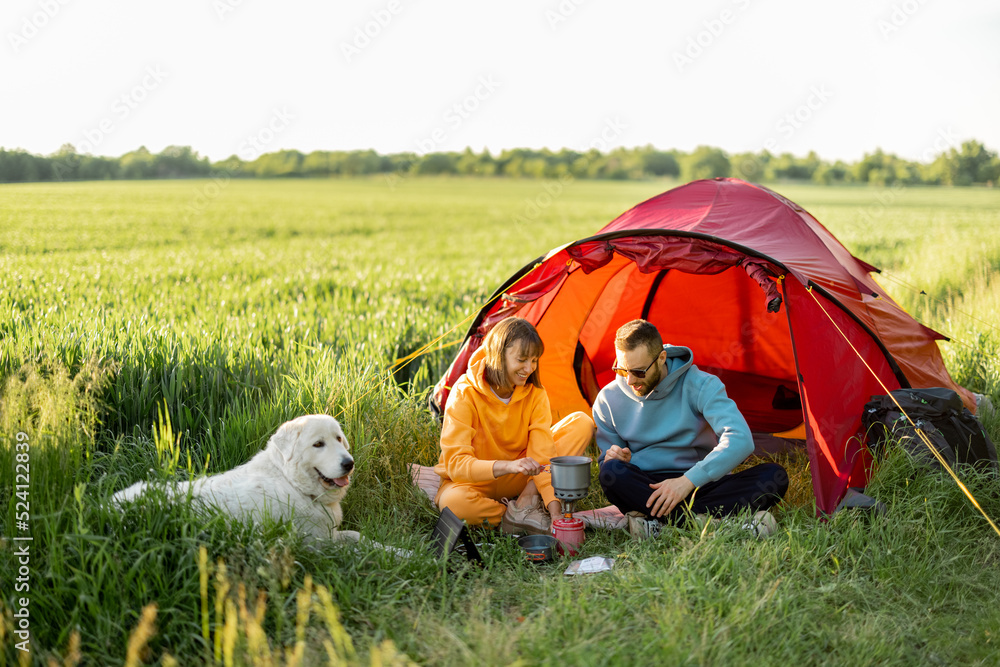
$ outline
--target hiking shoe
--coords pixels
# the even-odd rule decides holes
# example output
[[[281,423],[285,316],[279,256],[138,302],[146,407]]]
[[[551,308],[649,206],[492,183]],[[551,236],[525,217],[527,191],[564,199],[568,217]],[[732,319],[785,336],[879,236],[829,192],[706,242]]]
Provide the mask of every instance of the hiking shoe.
[[[765,538],[777,531],[777,523],[773,516],[767,511],[762,510],[755,513],[752,518],[740,527],[758,538]]]
[[[507,509],[501,521],[501,530],[508,534],[551,534],[551,518],[549,514],[542,506],[540,497],[536,496],[533,504],[522,508],[517,506],[515,500],[511,499],[506,501]]]
[[[640,541],[657,537],[660,533],[662,524],[658,520],[649,518],[641,512],[634,511],[626,513],[628,528],[629,532],[633,538]]]

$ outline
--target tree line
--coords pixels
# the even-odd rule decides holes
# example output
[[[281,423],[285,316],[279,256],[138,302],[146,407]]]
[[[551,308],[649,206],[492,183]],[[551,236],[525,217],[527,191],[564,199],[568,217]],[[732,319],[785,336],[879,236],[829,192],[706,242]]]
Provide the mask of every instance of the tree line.
[[[690,152],[657,149],[651,146],[597,151],[510,149],[495,155],[485,151],[380,154],[372,150],[303,152],[285,149],[245,160],[235,155],[214,163],[186,146],[170,146],[155,155],[143,147],[116,158],[79,154],[70,143],[48,157],[0,147],[0,182],[184,178],[219,176],[240,178],[345,177],[372,175],[460,175],[523,178],[567,178],[629,180],[669,177],[685,180],[732,176],[756,182],[809,181],[823,184],[924,185],[995,185],[1000,179],[1000,158],[978,141],[970,140],[944,151],[927,163],[910,161],[878,149],[854,163],[824,161],[811,151],[805,158],[786,153],[775,155],[766,150],[731,154],[715,147],[700,146]]]

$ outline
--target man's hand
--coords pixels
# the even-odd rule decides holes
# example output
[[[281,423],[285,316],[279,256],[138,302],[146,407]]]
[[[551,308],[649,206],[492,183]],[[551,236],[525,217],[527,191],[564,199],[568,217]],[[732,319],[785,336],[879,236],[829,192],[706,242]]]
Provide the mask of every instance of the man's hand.
[[[683,500],[694,490],[695,486],[685,475],[676,478],[666,479],[661,482],[648,485],[654,490],[646,504],[647,508],[651,508],[650,514],[655,517],[660,517],[670,513],[675,508],[677,504]]]
[[[497,460],[493,466],[493,473],[495,478],[503,475],[520,473],[529,476],[533,476],[542,472],[542,466],[529,456],[524,458],[511,461]]]
[[[622,448],[616,445],[612,445],[605,454],[604,461],[615,460],[619,460],[625,463],[630,462],[632,454],[630,448]]]

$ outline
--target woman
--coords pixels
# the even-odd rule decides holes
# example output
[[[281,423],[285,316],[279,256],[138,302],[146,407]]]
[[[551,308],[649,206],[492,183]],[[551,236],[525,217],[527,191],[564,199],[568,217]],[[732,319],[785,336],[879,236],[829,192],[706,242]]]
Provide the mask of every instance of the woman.
[[[541,534],[551,532],[551,521],[561,517],[560,505],[553,492],[550,474],[542,469],[555,456],[582,454],[594,435],[594,424],[590,416],[582,412],[573,413],[552,427],[549,400],[539,380],[538,361],[545,348],[535,328],[527,320],[511,317],[500,322],[488,333],[482,345],[470,358],[468,371],[457,381],[449,396],[441,436],[441,454],[435,470],[443,480],[435,501],[440,510],[447,507],[472,526],[486,522],[493,526],[500,524],[505,532]]]

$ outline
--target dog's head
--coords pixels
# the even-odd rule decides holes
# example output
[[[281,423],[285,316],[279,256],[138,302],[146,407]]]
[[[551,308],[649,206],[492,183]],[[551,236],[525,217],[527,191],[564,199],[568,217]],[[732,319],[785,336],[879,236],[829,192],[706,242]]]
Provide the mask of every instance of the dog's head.
[[[311,497],[323,496],[324,503],[342,500],[350,483],[349,476],[354,467],[354,460],[349,451],[349,445],[338,421],[329,415],[304,415],[281,425],[268,442],[268,447],[273,449],[285,475],[298,490]]]

